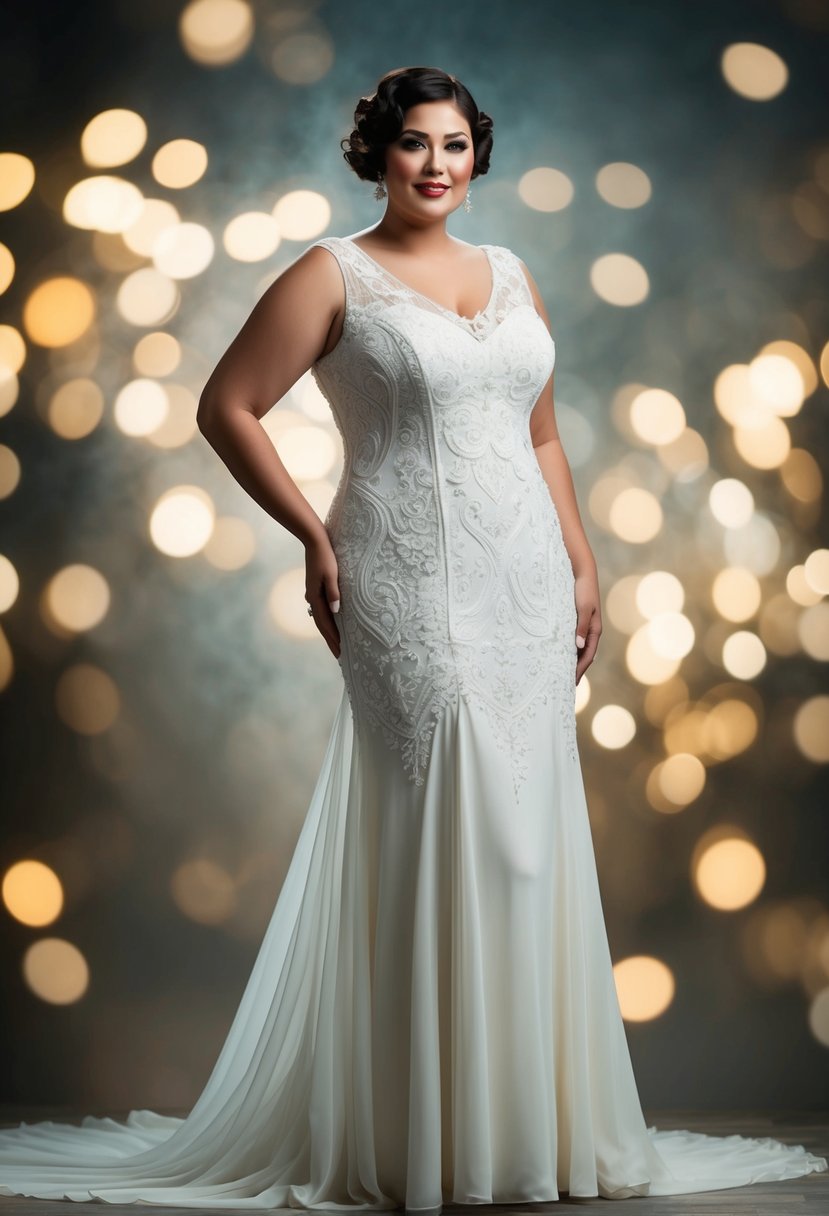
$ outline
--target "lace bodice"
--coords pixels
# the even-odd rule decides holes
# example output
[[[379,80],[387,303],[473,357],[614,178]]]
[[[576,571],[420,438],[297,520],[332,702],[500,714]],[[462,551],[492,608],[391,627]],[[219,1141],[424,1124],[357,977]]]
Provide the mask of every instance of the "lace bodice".
[[[526,773],[523,741],[527,718],[542,700],[556,699],[570,751],[577,753],[574,713],[575,615],[572,572],[558,516],[531,445],[528,417],[554,366],[555,344],[535,307],[519,260],[504,246],[484,245],[493,275],[489,303],[473,318],[462,317],[404,284],[347,237],[317,240],[337,259],[346,287],[342,335],[336,346],[313,365],[312,374],[330,404],[345,448],[343,474],[325,521],[339,563],[341,662],[357,730],[380,730],[391,749],[399,750],[407,775],[418,784],[424,781],[435,726],[443,708],[462,695],[484,708],[498,743],[512,753],[516,796]]]

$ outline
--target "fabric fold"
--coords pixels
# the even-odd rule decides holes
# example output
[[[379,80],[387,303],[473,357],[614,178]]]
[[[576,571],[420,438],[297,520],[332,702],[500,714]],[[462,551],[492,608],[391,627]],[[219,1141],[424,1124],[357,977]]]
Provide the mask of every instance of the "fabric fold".
[[[348,698],[343,692],[321,770],[276,906],[228,1034],[204,1089],[186,1120],[136,1109],[123,1121],[87,1116],[79,1126],[47,1121],[0,1131],[0,1194],[108,1203],[290,1211],[440,1210],[442,1204],[548,1201],[561,1197],[668,1195],[720,1189],[826,1171],[826,1159],[769,1138],[721,1137],[645,1126],[613,979],[580,764],[573,760],[556,708],[532,718],[527,745],[538,759],[537,779],[515,791],[509,759],[496,745],[486,710],[462,695],[441,714],[424,783],[399,785],[396,755],[368,734],[356,741]]]

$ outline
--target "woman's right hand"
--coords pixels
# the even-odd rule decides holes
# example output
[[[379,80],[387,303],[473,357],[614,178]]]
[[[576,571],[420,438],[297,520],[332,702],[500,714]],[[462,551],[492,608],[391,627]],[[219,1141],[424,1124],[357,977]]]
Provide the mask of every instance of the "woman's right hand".
[[[338,582],[338,562],[329,538],[326,534],[306,545],[306,600],[312,608],[314,621],[332,653],[338,660],[340,655],[340,638],[334,614],[339,611],[340,597]]]

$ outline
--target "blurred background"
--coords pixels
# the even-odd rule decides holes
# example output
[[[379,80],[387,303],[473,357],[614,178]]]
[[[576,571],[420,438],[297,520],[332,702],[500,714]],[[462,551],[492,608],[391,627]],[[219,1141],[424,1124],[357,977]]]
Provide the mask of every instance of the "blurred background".
[[[321,234],[348,235],[377,222],[383,207],[340,155],[358,101],[390,67],[431,64],[457,74],[495,123],[491,172],[471,183],[472,212],[453,212],[448,229],[463,240],[508,245],[528,263],[544,294],[557,346],[556,412],[600,574],[605,628],[596,661],[577,688],[580,743],[611,953],[641,1096],[646,1108],[818,1107],[829,1083],[829,687],[829,559],[824,488],[829,368],[829,120],[826,73],[829,9],[821,0],[734,0],[678,5],[616,0],[454,0],[454,4],[305,0],[114,0],[76,5],[29,3],[3,12],[0,161],[0,956],[4,1108],[65,1105],[82,1112],[190,1108],[208,1077],[244,988],[299,833],[342,689],[339,668],[305,611],[303,547],[245,496],[195,427],[196,400],[211,370],[268,284]],[[322,518],[337,486],[343,454],[328,406],[307,374],[263,421],[282,459]]]

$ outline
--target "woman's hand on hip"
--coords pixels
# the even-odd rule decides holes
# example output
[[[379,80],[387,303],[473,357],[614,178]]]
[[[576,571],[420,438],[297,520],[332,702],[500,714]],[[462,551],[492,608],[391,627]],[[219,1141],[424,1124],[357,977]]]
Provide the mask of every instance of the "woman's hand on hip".
[[[313,610],[312,614],[315,622],[327,645],[337,659],[340,654],[340,637],[335,618],[340,606],[340,597],[338,581],[338,562],[327,534],[306,545],[306,591],[305,598]]]

